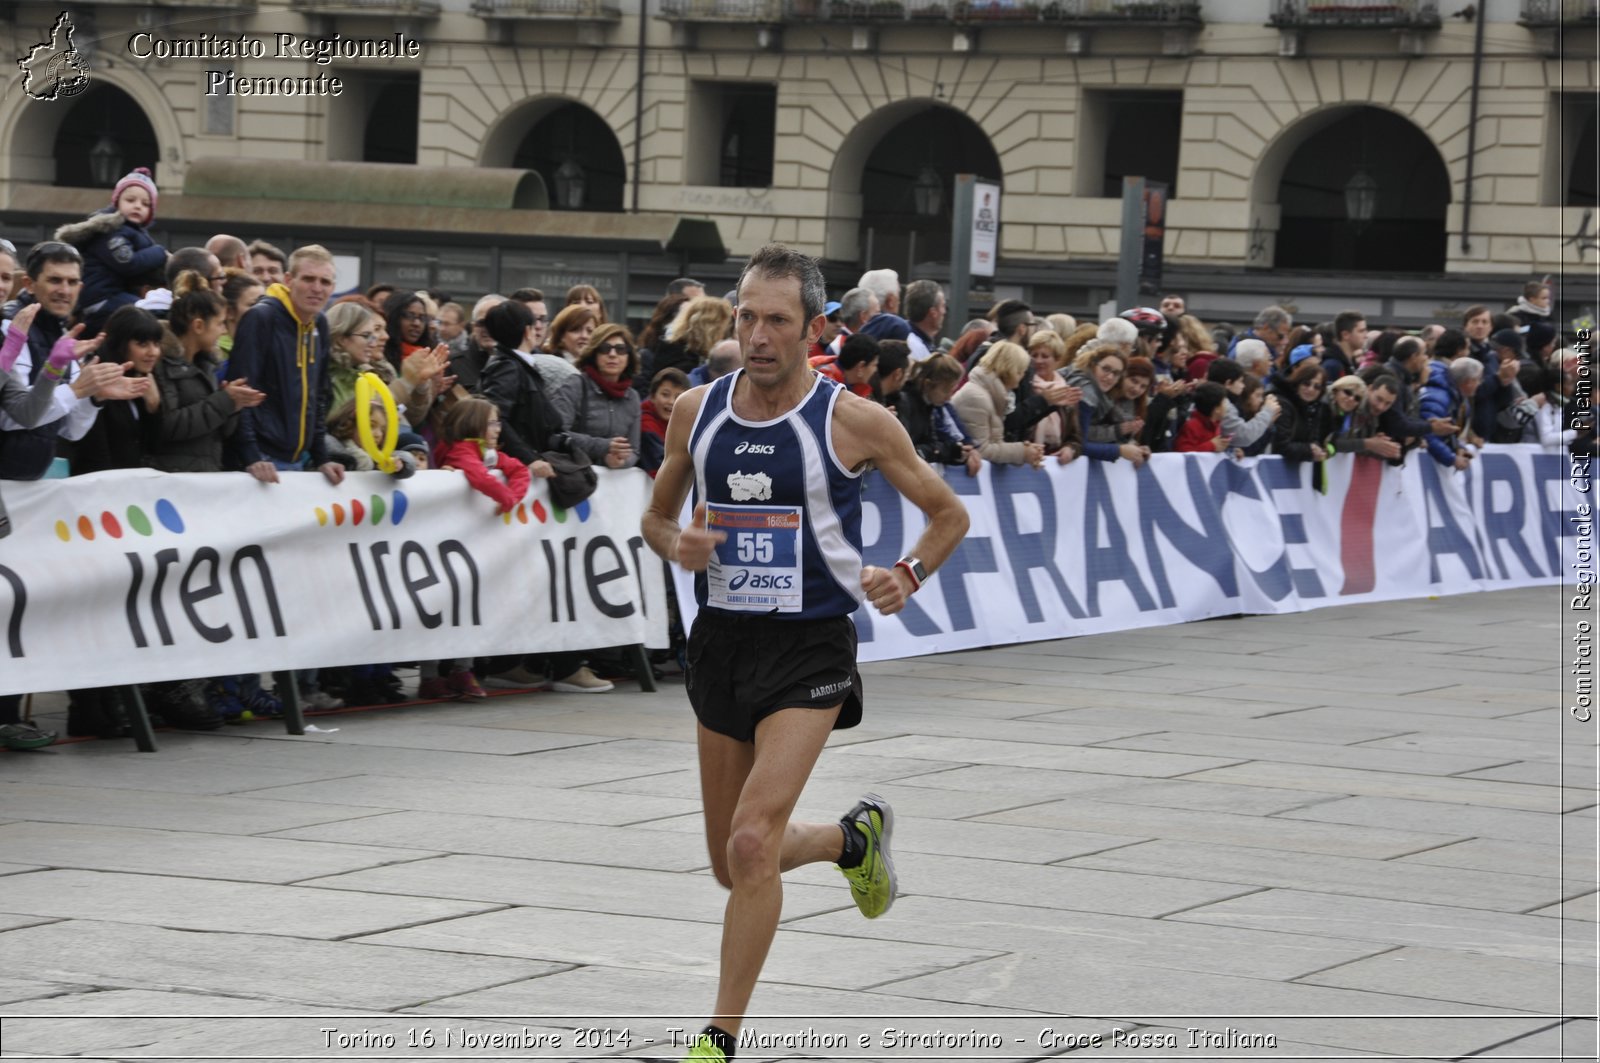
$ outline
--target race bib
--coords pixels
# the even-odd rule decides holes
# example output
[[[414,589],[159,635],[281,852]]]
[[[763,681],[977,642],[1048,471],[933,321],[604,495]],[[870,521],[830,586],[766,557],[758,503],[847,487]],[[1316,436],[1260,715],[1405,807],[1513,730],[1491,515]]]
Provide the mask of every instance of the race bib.
[[[756,612],[799,612],[803,607],[801,560],[802,509],[795,506],[709,506],[707,527],[726,534],[707,566],[707,605],[725,610]]]

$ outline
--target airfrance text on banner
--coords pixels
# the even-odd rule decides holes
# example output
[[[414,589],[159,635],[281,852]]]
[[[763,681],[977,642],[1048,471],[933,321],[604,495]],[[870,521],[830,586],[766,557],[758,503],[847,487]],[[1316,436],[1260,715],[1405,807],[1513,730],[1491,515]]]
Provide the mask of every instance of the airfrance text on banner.
[[[1045,471],[987,464],[976,478],[948,468],[944,476],[968,508],[972,528],[950,559],[898,615],[885,619],[866,607],[855,613],[863,661],[1136,628],[1238,613],[1292,612],[1339,604],[1459,593],[1594,579],[1573,570],[1573,538],[1592,515],[1593,488],[1573,486],[1569,456],[1518,445],[1487,447],[1467,472],[1457,473],[1414,453],[1402,467],[1346,455],[1328,462],[1326,492],[1312,489],[1309,466],[1272,457],[1237,461],[1221,455],[1155,455],[1142,471],[1124,462],[1046,463]],[[924,518],[874,473],[865,478],[864,563],[888,568],[913,549]],[[680,601],[693,613],[692,583],[677,574]]]
[[[4,486],[14,530],[0,548],[0,694],[392,660],[589,649],[626,644],[667,645],[663,564],[645,547],[638,527],[652,481],[639,470],[601,470],[597,493],[569,511],[553,507],[541,482],[506,516],[455,473],[424,472],[402,481],[377,473],[351,474],[337,489],[315,474],[285,476],[280,484],[263,485],[242,474],[169,474],[134,470]]]

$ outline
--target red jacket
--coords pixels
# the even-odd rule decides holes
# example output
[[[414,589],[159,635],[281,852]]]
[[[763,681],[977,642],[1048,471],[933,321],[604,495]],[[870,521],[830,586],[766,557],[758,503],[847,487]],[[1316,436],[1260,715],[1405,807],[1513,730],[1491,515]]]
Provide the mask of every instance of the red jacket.
[[[450,443],[440,443],[434,454],[434,467],[449,466],[465,473],[471,487],[499,503],[501,513],[509,512],[527,493],[532,477],[527,466],[503,450],[498,451],[496,467],[506,478],[504,483],[485,465],[480,444],[469,439]]]
[[[810,363],[812,368],[821,375],[844,385],[843,372],[838,365],[838,355],[828,355],[818,359],[812,359]],[[865,384],[846,385],[852,393],[862,397],[873,398],[871,383]]]
[[[1204,416],[1196,410],[1191,412],[1188,419],[1182,427],[1178,435],[1175,448],[1176,452],[1218,453],[1214,443],[1221,433],[1221,423]]]
[[[1186,372],[1189,379],[1198,382],[1203,382],[1207,380],[1207,372],[1211,363],[1219,358],[1218,352],[1212,351],[1202,351],[1192,354],[1186,368]]]

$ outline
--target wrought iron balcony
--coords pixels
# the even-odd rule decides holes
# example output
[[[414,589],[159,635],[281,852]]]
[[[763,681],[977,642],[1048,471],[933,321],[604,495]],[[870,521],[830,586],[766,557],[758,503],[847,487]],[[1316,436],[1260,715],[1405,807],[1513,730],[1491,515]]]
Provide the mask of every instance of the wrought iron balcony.
[[[472,12],[480,17],[488,19],[523,20],[553,20],[599,22],[616,22],[621,20],[621,0],[472,0]]]
[[[291,0],[290,5],[292,9],[309,14],[322,16],[345,15],[369,15],[408,19],[427,19],[438,18],[440,11],[440,0]]]
[[[1200,0],[785,0],[786,15],[792,20],[862,23],[912,22],[981,25],[1035,22],[1110,25],[1163,24],[1200,24]]]
[[[785,19],[784,5],[781,0],[661,0],[661,17],[669,21],[683,23],[756,23],[779,24]]]
[[[1274,0],[1270,24],[1281,29],[1339,28],[1348,29],[1436,29],[1441,24],[1437,0],[1395,0],[1389,3],[1379,3],[1368,0]]]
[[[1600,21],[1600,0],[1522,0],[1519,22],[1527,28],[1545,28],[1591,24]]]

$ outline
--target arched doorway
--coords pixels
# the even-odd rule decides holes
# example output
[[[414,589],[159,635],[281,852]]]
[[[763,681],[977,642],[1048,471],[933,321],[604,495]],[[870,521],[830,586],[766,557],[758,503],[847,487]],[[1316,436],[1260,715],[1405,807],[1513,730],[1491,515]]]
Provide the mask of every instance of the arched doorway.
[[[93,85],[75,100],[56,131],[54,143],[55,173],[53,185],[69,187],[104,187],[108,192],[119,178],[137,166],[148,167],[160,179],[159,169],[160,151],[155,131],[142,109],[128,93],[103,81]]]
[[[1320,116],[1316,128],[1292,147],[1276,186],[1280,215],[1274,261],[1275,268],[1389,273],[1400,272],[1443,273],[1446,265],[1446,215],[1451,196],[1450,177],[1438,149],[1414,124],[1397,114],[1372,106],[1356,106]]]
[[[511,159],[512,167],[537,171],[544,180],[552,209],[622,212],[627,170],[621,146],[611,128],[599,115],[582,104],[563,102],[537,119],[522,138]]]
[[[860,174],[860,260],[864,268],[893,268],[909,279],[917,262],[949,261],[954,178],[959,172],[999,181],[1002,177],[1000,161],[986,134],[972,119],[956,109],[929,101],[915,101],[919,106],[906,109],[889,128],[875,135]]]

